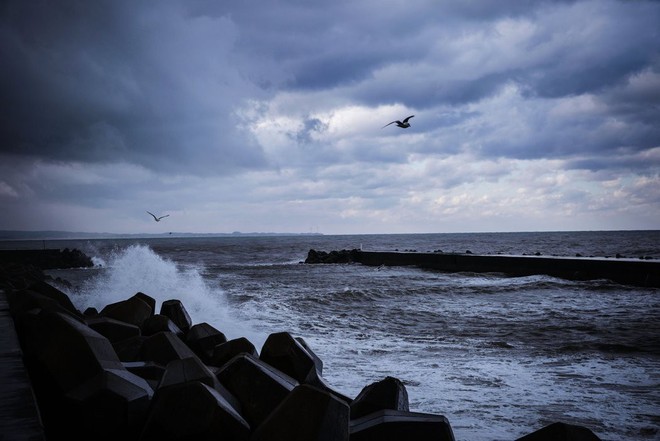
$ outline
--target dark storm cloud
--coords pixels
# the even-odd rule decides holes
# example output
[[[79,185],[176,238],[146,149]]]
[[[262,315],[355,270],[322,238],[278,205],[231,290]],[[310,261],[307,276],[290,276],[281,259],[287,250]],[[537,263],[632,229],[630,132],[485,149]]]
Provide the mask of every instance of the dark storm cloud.
[[[269,1],[264,3],[204,7],[198,2],[198,13],[228,15],[244,31],[237,42],[241,49],[273,60],[282,70],[285,80],[279,86],[284,89],[299,90],[337,87],[364,81],[363,87],[357,88],[354,96],[368,104],[381,104],[386,97],[382,92],[389,89],[396,100],[410,106],[426,108],[442,103],[451,104],[473,102],[497,91],[499,86],[511,81],[519,82],[528,94],[544,97],[554,97],[593,92],[618,84],[631,74],[644,68],[657,50],[658,34],[645,31],[653,28],[660,18],[658,10],[646,2],[611,3],[599,16],[588,16],[596,8],[581,5],[578,1],[489,2],[475,1],[423,2],[403,2],[383,8],[379,2],[348,2],[304,3]],[[438,59],[438,54],[429,52],[430,47],[449,43],[467,33],[487,32],[500,19],[528,20],[537,27],[514,62],[493,68],[476,66],[474,71],[451,71],[452,57],[464,56],[461,52],[444,54],[447,59]],[[395,64],[407,65],[396,80],[373,84],[371,73]],[[450,72],[436,81],[416,76],[417,66],[423,63],[435,64],[438,70]],[[538,51],[548,53],[533,61]]]
[[[440,80],[422,81],[415,81],[414,75],[410,74],[411,78],[403,77],[381,82],[373,82],[357,88],[353,96],[362,102],[372,105],[377,105],[397,103],[402,103],[412,108],[423,109],[430,109],[442,105],[459,105],[476,102],[497,93],[512,77],[507,73],[491,73],[473,79],[463,78],[453,78]]]
[[[31,3],[17,1],[4,3],[0,20],[0,57],[8,61],[0,76],[2,152],[32,155],[61,160],[136,162],[155,169],[181,169],[196,172],[223,172],[235,167],[254,167],[263,162],[257,144],[238,130],[231,111],[256,88],[242,79],[233,64],[232,42],[236,32],[230,21],[220,19],[213,21],[185,17],[175,2],[160,3],[157,11],[129,2],[85,2],[71,1]]]
[[[655,29],[660,21],[660,12],[657,7],[647,2],[627,3],[612,3],[601,9],[595,8],[599,2],[566,2],[568,9],[559,2],[537,2],[532,6],[526,2],[518,2],[516,7],[494,3],[479,14],[438,18],[436,22],[420,22],[409,35],[402,37],[408,46],[399,50],[407,56],[389,58],[390,62],[402,64],[400,77],[386,82],[370,84],[356,93],[368,103],[379,103],[387,94],[383,92],[389,88],[392,98],[412,107],[429,108],[442,104],[459,104],[475,102],[499,92],[500,88],[509,83],[518,84],[525,95],[543,98],[557,98],[588,93],[601,93],[625,83],[629,77],[650,67],[658,60],[660,37]],[[475,49],[466,45],[453,52],[427,54],[410,50],[422,43],[427,45],[437,39],[438,45],[450,45],[465,32],[483,35],[481,60],[476,60],[470,71],[455,64],[456,60],[465,56],[465,52]],[[489,42],[502,36],[497,28],[497,19],[512,19],[527,22],[533,27],[532,33],[517,45],[501,49],[494,46],[492,54],[488,54]],[[419,74],[419,65],[434,65],[440,78],[435,79]],[[501,63],[492,63],[488,56],[509,60]],[[466,13],[454,5],[453,12]]]
[[[520,2],[434,1],[401,2],[384,8],[379,2],[291,2],[277,1],[229,3],[197,0],[193,2],[166,1],[153,8],[133,2],[5,2],[2,10],[0,54],[4,60],[12,60],[0,74],[2,151],[84,161],[128,161],[159,169],[185,168],[198,173],[264,165],[259,146],[240,128],[233,112],[245,99],[264,98],[278,91],[336,90],[358,102],[369,106],[398,103],[419,109],[475,103],[498,93],[508,84],[516,83],[526,97],[553,98],[606,91],[621,86],[629,77],[649,67],[660,43],[659,33],[647,31],[660,21],[660,10],[648,2],[610,2],[599,10],[597,2],[555,1]],[[496,23],[506,20],[528,21],[532,30],[522,43],[488,52],[488,44],[502,35]],[[480,41],[457,43],[464,35],[477,35]],[[470,60],[477,47],[482,53]]]

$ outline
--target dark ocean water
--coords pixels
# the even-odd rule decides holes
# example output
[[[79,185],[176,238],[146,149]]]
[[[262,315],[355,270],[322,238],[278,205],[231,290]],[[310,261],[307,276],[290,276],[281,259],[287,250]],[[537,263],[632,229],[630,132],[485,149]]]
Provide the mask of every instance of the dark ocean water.
[[[73,288],[65,288],[79,308],[100,307],[142,291],[161,301],[179,297],[196,322],[207,321],[230,337],[247,336],[259,349],[270,332],[288,331],[305,339],[324,362],[323,376],[337,391],[355,397],[364,386],[390,375],[406,383],[411,410],[446,415],[458,440],[512,440],[557,420],[587,426],[604,440],[660,439],[660,289],[618,285],[607,280],[571,281],[544,276],[506,277],[496,274],[450,274],[413,268],[368,267],[355,264],[335,265],[301,265],[310,248],[327,251],[338,249],[443,251],[482,254],[523,254],[604,256],[649,257],[660,259],[660,231],[640,232],[497,233],[401,235],[241,237],[52,241],[47,246],[78,248],[93,256],[98,268],[52,272],[72,282]],[[28,247],[30,243],[0,243],[0,247]]]

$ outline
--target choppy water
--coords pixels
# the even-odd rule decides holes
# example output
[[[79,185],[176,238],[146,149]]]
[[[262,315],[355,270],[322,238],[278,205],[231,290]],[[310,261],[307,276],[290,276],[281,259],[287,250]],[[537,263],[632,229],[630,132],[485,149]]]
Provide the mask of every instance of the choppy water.
[[[493,274],[449,274],[412,268],[377,268],[358,265],[300,265],[310,248],[327,251],[346,248],[431,251],[518,254],[622,256],[660,258],[660,232],[577,232],[573,233],[519,233],[403,235],[184,238],[63,242],[56,245],[79,248],[93,256],[102,268],[55,272],[74,283],[70,293],[78,308],[100,307],[142,291],[161,301],[180,297],[196,322],[208,321],[231,338],[245,335],[259,348],[270,332],[288,331],[305,339],[324,362],[324,377],[336,390],[353,397],[366,385],[390,375],[403,380],[408,390],[411,410],[446,415],[458,440],[513,440],[554,421],[585,425],[605,440],[660,439],[660,289],[621,286],[605,280],[582,282],[539,276],[511,278]]]

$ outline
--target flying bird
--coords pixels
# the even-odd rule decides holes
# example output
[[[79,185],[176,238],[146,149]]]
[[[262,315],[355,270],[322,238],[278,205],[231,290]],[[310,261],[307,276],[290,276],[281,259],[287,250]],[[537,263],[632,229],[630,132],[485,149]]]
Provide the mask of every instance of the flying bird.
[[[158,217],[152,213],[148,211],[146,212],[151,215],[154,219],[156,222],[160,222],[160,220],[164,218],[169,216],[169,214]]]
[[[389,123],[382,127],[383,128],[395,123],[397,124],[397,126],[404,129],[410,127],[410,123],[407,121],[411,118],[415,116],[413,115],[411,115],[403,120],[403,121],[396,120]]]

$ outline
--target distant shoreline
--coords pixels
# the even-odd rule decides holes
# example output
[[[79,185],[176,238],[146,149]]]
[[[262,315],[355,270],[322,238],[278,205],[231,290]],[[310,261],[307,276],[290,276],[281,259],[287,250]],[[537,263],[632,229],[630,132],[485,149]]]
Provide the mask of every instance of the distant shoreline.
[[[660,229],[649,229],[647,230],[567,230],[545,231],[491,231],[459,232],[435,232],[413,233],[343,233],[329,234],[317,232],[242,232],[236,231],[229,233],[201,233],[179,232],[153,233],[120,233],[98,232],[74,232],[54,230],[33,231],[11,230],[0,230],[0,241],[33,241],[56,240],[119,239],[147,239],[170,238],[187,238],[236,237],[301,237],[309,236],[313,237],[324,236],[348,236],[391,235],[425,235],[436,234],[440,235],[483,234],[513,234],[536,233],[558,234],[575,233],[624,232],[639,232],[658,233]]]
[[[74,240],[97,239],[131,239],[174,238],[215,237],[257,237],[288,236],[322,236],[322,233],[289,233],[267,232],[255,232],[207,233],[186,233],[178,232],[156,233],[136,233],[132,234],[112,233],[94,233],[78,232],[56,231],[24,231],[0,230],[0,241],[17,241],[24,240],[28,241],[33,240],[37,241],[48,240]]]

